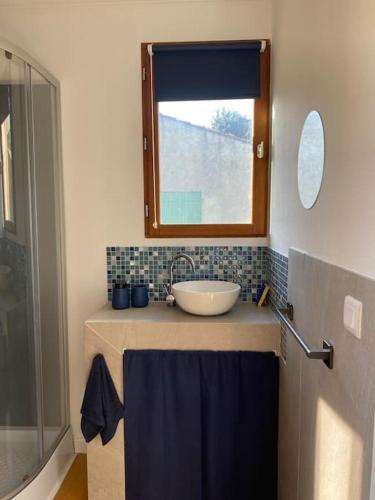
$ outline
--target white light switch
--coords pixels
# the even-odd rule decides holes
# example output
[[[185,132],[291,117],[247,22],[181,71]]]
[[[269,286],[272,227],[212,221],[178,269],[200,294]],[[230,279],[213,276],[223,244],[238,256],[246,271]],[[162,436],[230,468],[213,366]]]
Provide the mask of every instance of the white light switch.
[[[362,327],[362,302],[361,302],[350,296],[346,296],[344,304],[344,325],[345,329],[359,339],[361,339]]]

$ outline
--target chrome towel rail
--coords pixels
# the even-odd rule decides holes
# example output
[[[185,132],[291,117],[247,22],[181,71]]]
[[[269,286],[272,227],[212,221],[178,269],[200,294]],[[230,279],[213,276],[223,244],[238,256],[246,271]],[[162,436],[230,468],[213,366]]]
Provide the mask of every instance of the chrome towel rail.
[[[294,315],[293,304],[287,303],[287,308],[275,308],[274,310],[276,314],[281,321],[287,328],[302,348],[308,358],[322,360],[330,370],[333,368],[333,360],[334,348],[327,340],[323,340],[323,348],[319,349],[313,349],[309,347],[301,336],[296,329],[294,324],[292,323]]]

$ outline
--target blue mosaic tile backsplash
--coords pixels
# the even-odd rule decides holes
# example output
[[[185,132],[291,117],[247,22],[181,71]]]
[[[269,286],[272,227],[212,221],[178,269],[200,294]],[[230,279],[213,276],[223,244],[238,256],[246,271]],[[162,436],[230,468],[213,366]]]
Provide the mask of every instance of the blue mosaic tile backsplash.
[[[107,284],[108,300],[111,300],[113,283],[125,281],[129,284],[148,284],[150,300],[155,302],[164,301],[166,297],[164,285],[169,282],[169,268],[172,257],[178,253],[186,253],[194,259],[197,270],[193,274],[186,262],[181,260],[176,262],[174,277],[175,281],[212,279],[217,280],[233,281],[241,284],[241,291],[240,300],[244,302],[254,302],[259,289],[267,280],[267,269],[268,249],[264,247],[230,246],[201,246],[187,247],[183,246],[163,247],[130,247],[107,247],[106,251],[107,263]]]
[[[11,283],[13,289],[24,289],[26,286],[26,247],[7,238],[0,238],[0,255],[2,264],[10,266],[12,270],[12,278]]]
[[[288,291],[288,257],[281,254],[270,248],[267,248],[266,267],[266,274],[268,283],[271,288],[269,296],[269,302],[274,306],[286,307]]]
[[[286,307],[288,295],[288,257],[281,254],[270,248],[267,249],[266,268],[266,272],[268,283],[271,287],[269,297],[270,304],[274,307]],[[284,326],[281,323],[281,331],[280,350],[282,359],[286,362],[287,360],[287,332]]]

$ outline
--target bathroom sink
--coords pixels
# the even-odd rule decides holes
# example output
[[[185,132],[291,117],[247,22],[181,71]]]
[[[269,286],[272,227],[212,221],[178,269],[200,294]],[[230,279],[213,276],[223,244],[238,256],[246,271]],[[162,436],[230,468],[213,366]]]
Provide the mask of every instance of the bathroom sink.
[[[173,284],[172,289],[172,294],[180,308],[189,313],[197,315],[206,316],[220,315],[230,310],[234,305],[240,293],[240,286],[234,283],[223,281],[186,281]]]

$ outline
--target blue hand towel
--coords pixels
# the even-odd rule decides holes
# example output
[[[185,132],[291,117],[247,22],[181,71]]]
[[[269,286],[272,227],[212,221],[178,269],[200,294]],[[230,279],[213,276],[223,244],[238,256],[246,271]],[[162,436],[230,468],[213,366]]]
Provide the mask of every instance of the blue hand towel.
[[[103,354],[97,354],[93,360],[91,369],[85,391],[81,412],[81,429],[86,442],[90,442],[98,433],[100,433],[103,445],[107,444],[115,434],[119,420],[124,417],[124,409],[116,391],[115,387],[104,358]]]

